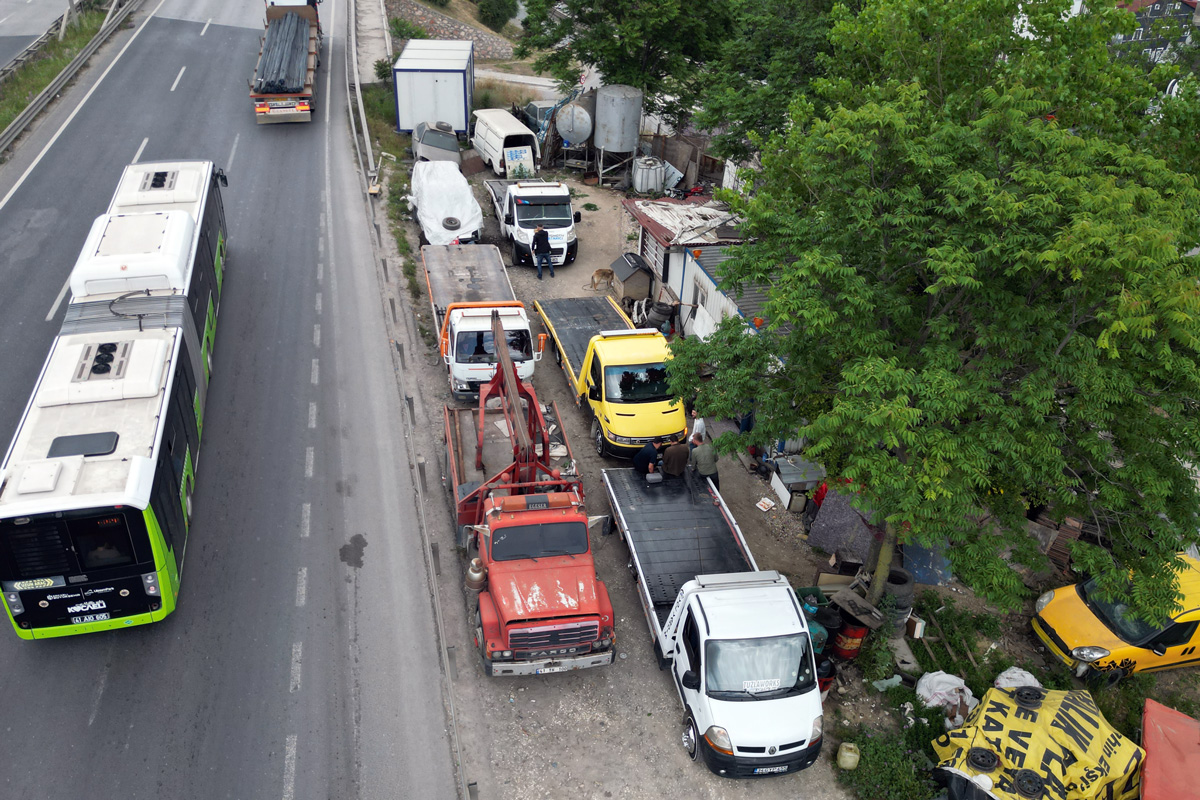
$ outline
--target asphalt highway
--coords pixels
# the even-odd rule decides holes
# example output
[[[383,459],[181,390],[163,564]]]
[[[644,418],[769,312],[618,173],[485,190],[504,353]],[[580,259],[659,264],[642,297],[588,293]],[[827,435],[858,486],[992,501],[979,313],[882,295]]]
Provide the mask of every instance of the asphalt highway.
[[[415,516],[402,411],[369,237],[371,229],[346,121],[344,62],[346,7],[337,0],[320,5],[326,34],[315,120],[309,124],[256,126],[245,88],[258,51],[263,8],[258,3],[149,1],[24,142],[0,173],[0,438],[12,435],[64,311],[66,280],[93,218],[104,211],[122,168],[131,161],[205,157],[226,170],[230,258],[217,330],[215,358],[179,611],[156,626],[30,643],[0,631],[0,796],[39,798],[451,798],[456,796],[429,585]]]
[[[0,0],[0,65],[6,64],[27,47],[44,34],[54,20],[61,16],[67,6],[66,0]]]

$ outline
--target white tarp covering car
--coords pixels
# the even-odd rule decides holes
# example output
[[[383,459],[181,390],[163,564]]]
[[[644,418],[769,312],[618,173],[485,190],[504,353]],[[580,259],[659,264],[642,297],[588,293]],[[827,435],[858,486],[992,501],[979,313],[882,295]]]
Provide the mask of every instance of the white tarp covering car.
[[[410,204],[416,208],[418,222],[428,243],[434,245],[471,244],[479,241],[482,226],[483,214],[468,182],[455,163],[443,161],[427,161],[414,164]]]

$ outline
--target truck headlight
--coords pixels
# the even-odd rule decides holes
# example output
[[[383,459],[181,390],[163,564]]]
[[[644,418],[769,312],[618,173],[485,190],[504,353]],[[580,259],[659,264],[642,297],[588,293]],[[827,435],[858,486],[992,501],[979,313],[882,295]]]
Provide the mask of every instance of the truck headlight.
[[[1071,649],[1071,656],[1076,660],[1087,663],[1091,663],[1096,661],[1109,655],[1110,651],[1101,647],[1091,646],[1082,646]]]
[[[812,744],[821,738],[823,733],[823,715],[819,715],[814,718],[811,733],[809,739],[809,743]]]
[[[733,755],[733,747],[729,736],[725,728],[717,726],[712,726],[704,733],[704,738],[713,749],[718,751],[727,755]]]
[[[1035,602],[1035,613],[1040,613],[1054,598],[1055,594],[1054,590],[1051,590],[1041,595]]]
[[[630,445],[635,443],[634,439],[629,437],[619,436],[614,434],[610,434],[609,437],[614,443],[621,444]]]
[[[566,242],[569,244],[575,242],[577,239],[577,235],[573,228],[566,236]]]

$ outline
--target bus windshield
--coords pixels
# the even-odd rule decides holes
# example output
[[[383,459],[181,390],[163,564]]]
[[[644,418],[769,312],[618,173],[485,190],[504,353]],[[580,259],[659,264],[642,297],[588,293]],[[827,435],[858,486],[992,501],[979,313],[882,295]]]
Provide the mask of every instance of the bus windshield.
[[[497,357],[492,330],[485,331],[465,331],[458,334],[456,342],[456,359],[457,363],[485,364],[496,363]],[[533,358],[531,336],[528,329],[504,331],[510,356],[514,362],[523,362]]]
[[[74,575],[138,564],[154,563],[142,512],[131,508],[113,508],[0,520],[0,579],[7,583],[39,578]]]
[[[530,525],[522,525],[497,529],[492,536],[492,559],[499,561],[515,560],[563,555],[578,555],[588,551],[588,537],[586,525],[581,522],[555,522]]]
[[[515,206],[517,222],[521,228],[533,230],[539,223],[548,229],[566,228],[571,226],[572,222],[571,206],[568,200],[561,203],[547,204],[526,204],[520,203]]]
[[[605,367],[605,398],[611,402],[636,403],[667,401],[671,399],[668,389],[665,365],[661,362],[655,364],[625,365]]]

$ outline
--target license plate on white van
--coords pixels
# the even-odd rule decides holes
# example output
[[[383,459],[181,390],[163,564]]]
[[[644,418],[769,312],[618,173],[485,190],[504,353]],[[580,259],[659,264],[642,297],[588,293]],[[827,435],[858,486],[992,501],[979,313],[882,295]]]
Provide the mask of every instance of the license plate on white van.
[[[764,767],[754,768],[754,774],[772,774],[785,773],[788,769],[788,765],[779,765],[781,766]]]

